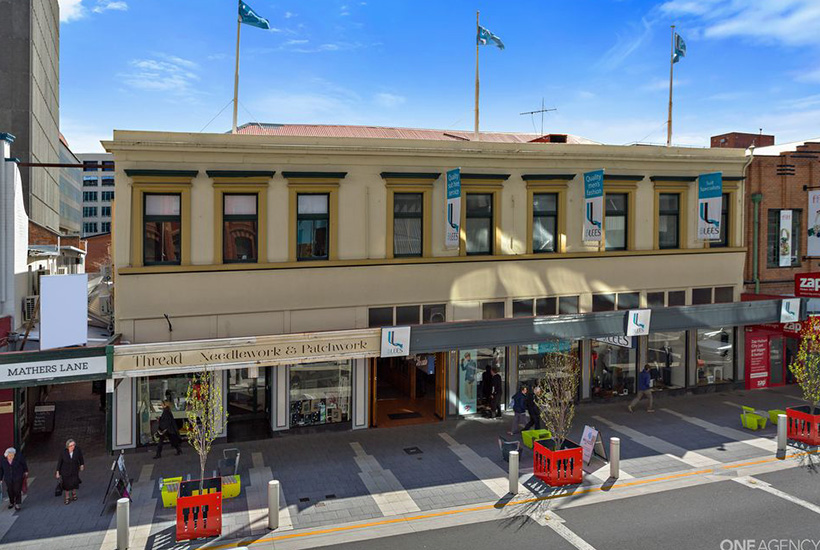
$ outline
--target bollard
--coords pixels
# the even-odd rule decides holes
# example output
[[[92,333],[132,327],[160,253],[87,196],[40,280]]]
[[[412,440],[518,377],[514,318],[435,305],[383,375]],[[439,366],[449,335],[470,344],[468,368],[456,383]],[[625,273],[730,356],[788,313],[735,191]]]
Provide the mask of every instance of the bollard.
[[[777,452],[785,452],[787,445],[787,416],[784,414],[778,414],[777,431]]]
[[[279,480],[271,480],[268,484],[268,505],[269,509],[268,514],[268,528],[273,530],[279,527]]]
[[[129,534],[130,512],[130,502],[128,498],[121,498],[117,500],[116,513],[117,543],[117,550],[127,550],[129,547]]]
[[[620,474],[619,464],[620,456],[620,439],[617,437],[610,437],[610,477],[613,478],[618,479]]]
[[[519,451],[511,451],[509,454],[509,492],[516,495],[519,491]]]

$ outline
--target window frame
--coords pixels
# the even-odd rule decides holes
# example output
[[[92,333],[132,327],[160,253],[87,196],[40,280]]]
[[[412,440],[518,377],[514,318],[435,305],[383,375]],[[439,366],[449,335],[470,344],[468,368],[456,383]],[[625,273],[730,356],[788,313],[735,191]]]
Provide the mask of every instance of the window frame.
[[[697,180],[693,177],[689,182],[683,177],[679,180],[665,181],[656,181],[653,176],[654,194],[654,222],[653,249],[658,250],[673,250],[686,249],[690,247],[689,238],[689,217],[691,212],[695,211],[690,204],[690,189],[692,182]],[[661,215],[660,204],[660,198],[662,194],[678,194],[678,232],[677,247],[660,247],[660,219]]]
[[[643,177],[621,176],[613,176],[607,177],[605,174],[604,181],[604,229],[599,246],[599,252],[618,252],[631,251],[635,250],[635,236],[636,232],[634,227],[637,209],[636,208],[636,195],[638,183],[644,179]],[[626,225],[625,248],[611,249],[606,248],[606,194],[626,194],[627,198],[625,205],[626,207]]]
[[[629,250],[629,240],[631,235],[630,224],[630,213],[629,194],[621,192],[611,192],[607,193],[605,190],[604,197],[604,233],[603,237],[604,249],[608,252]],[[624,207],[623,214],[613,215],[611,217],[623,217],[624,219],[624,242],[623,247],[606,247],[606,227],[607,219],[611,216],[607,212],[607,195],[616,195],[624,197]]]
[[[800,267],[803,263],[802,258],[801,246],[803,226],[803,208],[767,208],[766,229],[766,237],[765,256],[767,269],[791,269]],[[794,261],[788,266],[779,266],[779,253],[774,254],[775,262],[770,262],[770,233],[769,229],[772,213],[776,213],[775,217],[778,221],[777,229],[776,233],[779,234],[779,220],[780,212],[784,210],[790,210],[793,212],[792,223],[792,247],[794,251]],[[777,249],[778,237],[776,234],[775,239],[775,247]]]
[[[737,203],[737,198],[740,186],[739,180],[728,180],[724,176],[723,183],[723,190],[722,194],[723,202],[721,210],[721,224],[723,224],[723,206],[727,206],[726,227],[726,244],[718,241],[706,241],[706,245],[710,248],[730,248],[739,246],[739,232],[734,223],[736,217],[736,213],[741,210]]]
[[[494,216],[496,208],[494,195],[492,193],[476,192],[463,193],[463,207],[465,212],[464,216],[465,252],[466,256],[491,256],[495,254],[496,247],[495,244],[496,228],[494,226]],[[489,250],[476,252],[471,252],[467,250],[467,226],[471,220],[489,220],[489,225],[491,233],[488,239]],[[467,205],[467,199],[469,195],[489,197],[490,206],[490,210],[489,214],[483,212],[476,214],[470,215]]]
[[[559,241],[561,240],[559,230],[560,194],[555,192],[544,192],[538,191],[531,194],[532,199],[531,208],[531,226],[529,238],[532,246],[532,254],[554,254],[560,250]],[[536,218],[552,218],[553,222],[554,238],[552,250],[540,250],[536,251],[534,247],[535,241]],[[535,198],[538,196],[553,196],[555,200],[555,207],[553,211],[544,210],[540,211],[535,211]]]
[[[288,243],[288,261],[293,262],[323,262],[338,260],[339,238],[339,218],[338,199],[339,181],[343,175],[339,174],[339,177],[319,177],[291,175],[286,172],[282,175],[287,179],[289,192]],[[328,194],[328,259],[297,259],[298,194]]]
[[[660,192],[658,195],[658,210],[657,227],[658,249],[677,249],[681,248],[681,209],[681,194],[674,192]],[[662,244],[661,234],[663,230],[663,226],[661,222],[664,217],[674,218],[675,234],[675,241],[673,245],[666,245]],[[674,197],[677,202],[677,209],[672,209],[664,210],[662,206],[664,197]]]
[[[527,253],[540,255],[547,254],[560,254],[566,252],[567,240],[566,221],[567,223],[566,206],[568,185],[573,176],[551,175],[524,175],[527,189]],[[557,194],[556,211],[556,244],[554,252],[535,252],[533,244],[534,220],[534,198],[536,194]]]
[[[393,209],[393,213],[391,221],[391,239],[392,257],[399,258],[404,258],[425,257],[425,240],[429,237],[428,233],[425,229],[425,191],[413,191],[402,190],[391,192],[391,204]],[[395,223],[396,219],[418,219],[420,224],[420,249],[418,254],[397,254],[395,251]],[[399,213],[395,211],[395,199],[396,195],[415,195],[420,198],[421,208],[421,212],[417,214],[413,213]]]
[[[182,222],[182,198],[181,193],[146,192],[142,194],[141,201],[142,221],[141,225],[142,229],[142,265],[151,266],[181,265],[184,230]],[[147,261],[144,254],[147,247],[147,234],[145,230],[146,224],[150,222],[172,222],[178,220],[180,227],[180,259],[175,261]],[[180,212],[179,216],[158,215],[146,215],[147,197],[156,195],[163,196],[178,196],[180,203]]]
[[[296,261],[302,262],[307,261],[328,261],[330,258],[331,235],[330,234],[330,197],[329,193],[313,193],[299,192],[297,195],[297,208],[295,220],[295,224],[297,253]],[[298,229],[300,221],[320,221],[325,219],[328,233],[327,237],[328,241],[326,245],[328,255],[320,257],[314,256],[306,258],[302,258],[298,257]],[[324,214],[300,214],[298,210],[298,200],[300,196],[322,196],[326,197],[327,205],[327,212]]]
[[[248,263],[266,263],[268,242],[267,227],[267,192],[271,176],[254,175],[232,177],[212,176],[214,195],[214,246],[213,255],[214,263],[221,264]],[[251,195],[256,195],[257,207],[257,258],[255,262],[241,261],[224,261],[224,194]]]
[[[130,255],[132,267],[146,267],[143,262],[144,230],[144,194],[181,194],[181,238],[180,265],[184,266],[191,265],[191,188],[194,175],[133,175],[131,187],[131,232]]]
[[[115,198],[115,192],[113,191],[101,191],[100,197],[100,201],[109,202],[113,202]]]
[[[386,259],[397,258],[427,258],[433,256],[432,243],[432,196],[434,188],[434,182],[439,178],[439,174],[424,174],[404,175],[383,173],[387,195],[386,206],[385,255]],[[394,255],[394,197],[395,193],[421,193],[423,197],[422,208],[422,252],[421,256]]]
[[[220,224],[222,232],[222,263],[259,263],[259,192],[236,192],[232,190],[221,193],[222,205],[222,219]],[[252,221],[256,223],[256,233],[255,237],[256,253],[256,258],[246,260],[236,259],[226,259],[225,248],[227,244],[225,230],[226,232],[225,223],[231,221]],[[229,215],[225,214],[225,198],[232,196],[245,196],[254,197],[256,215],[239,215],[233,214]]]
[[[90,202],[99,202],[99,196],[98,191],[83,191],[83,203]]]
[[[461,198],[462,202],[460,219],[461,217],[459,256],[467,256],[467,234],[466,230],[467,214],[467,207],[466,202],[468,194],[488,194],[492,196],[491,228],[493,233],[490,239],[490,253],[472,253],[468,256],[479,257],[502,255],[501,228],[501,193],[504,179],[475,179],[466,174],[462,174]]]

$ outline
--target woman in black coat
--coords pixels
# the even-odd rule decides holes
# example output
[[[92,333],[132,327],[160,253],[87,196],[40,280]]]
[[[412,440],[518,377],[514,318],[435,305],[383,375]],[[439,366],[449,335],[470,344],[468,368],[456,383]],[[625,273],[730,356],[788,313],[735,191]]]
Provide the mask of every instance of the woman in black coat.
[[[20,510],[22,491],[24,480],[28,475],[28,469],[26,461],[21,455],[17,454],[13,447],[7,449],[4,454],[4,459],[0,460],[0,481],[5,481],[9,495],[9,508],[13,507],[17,510]]]
[[[77,501],[77,490],[81,481],[79,477],[79,473],[84,470],[84,461],[82,453],[72,438],[66,441],[66,447],[62,452],[58,460],[56,471],[56,478],[60,480],[62,488],[64,492],[64,504],[69,504],[71,500]]]

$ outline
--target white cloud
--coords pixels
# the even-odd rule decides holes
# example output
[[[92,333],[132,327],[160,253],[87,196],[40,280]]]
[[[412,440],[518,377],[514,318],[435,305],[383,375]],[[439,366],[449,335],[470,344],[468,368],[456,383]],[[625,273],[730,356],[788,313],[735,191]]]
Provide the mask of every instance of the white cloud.
[[[578,97],[581,99],[585,100],[592,99],[596,97],[596,94],[592,92],[584,90],[582,90],[578,92]]]
[[[297,15],[291,12],[287,11],[284,14],[284,18],[287,19],[289,19],[296,16]]]
[[[393,108],[403,104],[406,102],[406,97],[398,95],[389,93],[379,93],[374,96],[374,100],[376,104],[382,107],[389,108]]]
[[[60,21],[66,23],[83,18],[86,14],[85,8],[82,4],[82,0],[59,0],[60,16]]]
[[[177,95],[188,95],[192,93],[192,84],[200,78],[196,71],[200,68],[194,62],[171,55],[161,54],[155,54],[154,59],[136,59],[129,62],[132,70],[127,73],[119,75],[123,82],[136,89],[153,92],[166,92]]]
[[[95,13],[102,13],[109,10],[118,11],[128,11],[128,6],[126,2],[121,0],[98,0],[97,5],[91,10]]]
[[[650,92],[663,90],[668,91],[669,87],[669,79],[657,78],[651,80],[640,87],[641,90]],[[674,86],[676,89],[679,87],[688,85],[689,79],[674,79]]]
[[[307,44],[310,40],[303,39],[290,39],[292,40],[288,40],[282,45],[284,46],[297,45]]]
[[[596,65],[599,69],[608,70],[613,70],[617,68],[637,49],[648,39],[651,33],[651,23],[646,19],[642,17],[640,29],[630,29],[626,38],[618,34],[616,42],[599,60]]]

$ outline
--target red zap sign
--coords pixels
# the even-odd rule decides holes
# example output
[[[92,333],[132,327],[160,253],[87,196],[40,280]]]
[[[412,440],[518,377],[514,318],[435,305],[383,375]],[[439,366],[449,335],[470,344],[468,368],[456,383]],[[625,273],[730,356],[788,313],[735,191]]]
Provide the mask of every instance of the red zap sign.
[[[820,273],[809,273],[805,274],[795,274],[795,296],[804,297],[820,297]]]

